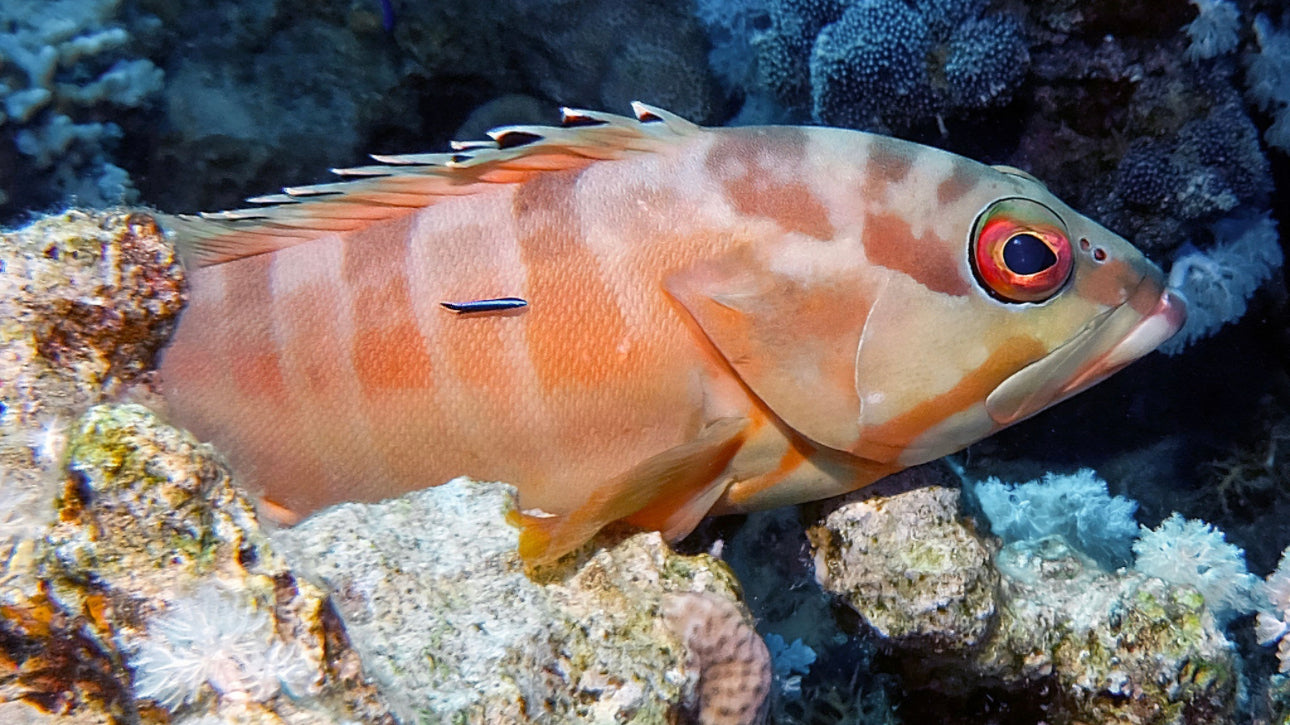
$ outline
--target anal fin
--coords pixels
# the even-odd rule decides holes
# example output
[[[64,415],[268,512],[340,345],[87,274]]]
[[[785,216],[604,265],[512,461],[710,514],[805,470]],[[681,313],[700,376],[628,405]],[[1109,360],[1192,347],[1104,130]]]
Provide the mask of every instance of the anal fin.
[[[674,539],[689,533],[719,498],[728,484],[722,475],[730,461],[744,443],[749,421],[743,418],[722,418],[711,423],[694,439],[653,456],[598,488],[582,507],[560,517],[520,514],[519,554],[529,564],[541,564],[553,561],[589,540],[606,524],[619,519],[649,529],[662,531],[667,538]]]

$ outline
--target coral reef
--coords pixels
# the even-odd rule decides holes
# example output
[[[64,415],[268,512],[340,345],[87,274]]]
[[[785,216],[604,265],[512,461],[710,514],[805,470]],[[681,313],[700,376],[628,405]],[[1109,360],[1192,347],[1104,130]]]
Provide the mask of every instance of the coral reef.
[[[952,116],[1005,105],[1026,74],[1029,61],[1026,36],[1018,19],[1001,13],[983,13],[984,4],[970,0],[927,1],[910,4],[900,0],[770,0],[767,27],[753,36],[757,67],[757,84],[745,90],[750,94],[768,93],[790,108],[805,109],[816,123],[877,130],[907,130]]]
[[[1266,15],[1260,15],[1255,18],[1253,25],[1259,49],[1257,53],[1247,54],[1248,95],[1261,110],[1271,114],[1274,120],[1265,132],[1264,137],[1268,144],[1290,154],[1290,30],[1274,28]]]
[[[893,707],[889,690],[897,689],[890,676],[873,671],[872,663],[877,649],[873,641],[847,635],[835,617],[837,609],[816,580],[810,545],[798,509],[784,508],[750,514],[732,535],[708,542],[702,532],[682,543],[718,551],[735,572],[772,657],[773,693],[768,721],[782,725],[835,723],[867,723],[871,725],[901,721]],[[899,475],[900,479],[923,481],[922,469]],[[729,525],[728,519],[711,520],[709,530]]]
[[[1262,585],[1262,603],[1258,608],[1256,620],[1256,635],[1260,644],[1266,646],[1276,645],[1280,674],[1290,672],[1290,639],[1285,637],[1290,631],[1290,548],[1286,548],[1275,571],[1268,575]]]
[[[816,574],[828,589],[833,581],[853,581],[841,595],[890,647],[913,694],[902,703],[902,713],[915,721],[938,712],[957,712],[964,722],[979,722],[964,705],[978,700],[983,690],[998,709],[1014,702],[1030,709],[1014,717],[1066,722],[1165,723],[1228,723],[1235,716],[1239,683],[1237,650],[1223,635],[1203,597],[1190,586],[1176,586],[1128,569],[1112,573],[1069,546],[1061,536],[1018,540],[1004,546],[995,557],[974,558],[975,580],[990,582],[990,608],[976,608],[981,620],[971,641],[960,638],[947,647],[946,638],[890,633],[890,621],[924,621],[927,609],[920,602],[940,602],[939,617],[960,608],[962,586],[952,586],[963,574],[905,564],[904,572],[872,566],[875,556],[891,562],[946,561],[951,542],[959,547],[973,535],[957,515],[956,491],[933,487],[884,494],[841,506],[821,523],[831,534],[814,536],[822,563]],[[863,556],[838,557],[830,547],[838,515],[859,523],[849,539],[853,548],[871,552]],[[880,592],[894,586],[908,590],[901,598],[853,595],[858,591]],[[973,543],[968,547],[989,552],[985,544]]]
[[[1186,52],[1187,58],[1193,61],[1213,58],[1230,52],[1235,49],[1238,43],[1239,19],[1239,10],[1230,0],[1189,0],[1198,10],[1198,17],[1186,26],[1185,30],[1191,41]]]
[[[1251,611],[1257,579],[1247,571],[1243,552],[1236,546],[1226,542],[1222,532],[1200,520],[1186,520],[1176,513],[1153,529],[1143,527],[1143,533],[1133,545],[1135,557],[1134,569],[1175,585],[1191,587],[1198,592],[1220,626],[1225,625],[1234,617]]]
[[[134,200],[135,193],[127,172],[113,161],[113,153],[124,132],[115,120],[136,109],[143,110],[162,87],[163,72],[147,59],[132,56],[131,35],[117,17],[121,0],[8,0],[0,9],[0,131],[11,138],[17,154],[0,152],[10,168],[0,174],[0,216],[6,209],[39,207],[73,198],[84,205],[97,206]]]
[[[705,593],[685,593],[669,594],[664,600],[664,616],[671,629],[679,635],[688,652],[690,668],[699,671],[696,720],[704,725],[751,725],[764,721],[772,677],[771,656],[765,643],[755,630],[746,611],[730,600]]]
[[[1106,483],[1090,469],[1082,469],[1071,475],[1048,474],[1041,480],[1011,485],[994,478],[971,485],[969,490],[989,522],[993,533],[1007,544],[1022,541],[1035,541],[1051,536],[1061,536],[1066,543],[1096,560],[1105,568],[1112,571],[1130,562],[1132,544],[1138,533],[1138,525],[1134,518],[1137,503],[1119,496],[1110,497]]]
[[[322,512],[274,539],[301,571],[326,584],[366,666],[403,719],[481,722],[613,721],[623,717],[639,723],[666,722],[683,711],[725,707],[744,713],[757,711],[769,685],[769,662],[760,639],[753,643],[731,574],[706,554],[688,558],[670,552],[656,533],[609,539],[529,578],[517,554],[518,530],[505,522],[514,514],[514,490],[508,486],[459,480],[377,505],[346,504]],[[727,622],[727,629],[672,632],[664,622],[668,611],[677,622],[676,603],[697,602],[721,614],[716,620],[698,616],[700,623]],[[751,690],[743,666],[765,675]],[[721,692],[729,698],[711,705],[703,700]],[[701,600],[667,598],[699,592]],[[726,677],[714,659],[727,658]]]
[[[37,534],[8,541],[1,600],[7,614],[0,636],[11,665],[0,684],[0,700],[24,700],[66,717],[125,717],[148,722],[165,722],[169,711],[251,722],[276,722],[280,718],[305,718],[322,724],[354,717],[382,721],[384,708],[361,678],[361,670],[320,590],[292,576],[261,533],[249,504],[211,452],[138,405],[98,405],[70,426],[56,518]],[[311,697],[301,701],[281,693],[283,686]],[[227,594],[211,593],[215,582],[226,588]]]
[[[172,328],[183,302],[183,275],[177,260],[152,218],[140,214],[67,212],[0,236],[0,488],[7,503],[0,533],[26,536],[43,527],[54,511],[49,504],[61,477],[56,474],[65,450],[65,433],[71,422],[93,404],[140,393],[155,355]]]

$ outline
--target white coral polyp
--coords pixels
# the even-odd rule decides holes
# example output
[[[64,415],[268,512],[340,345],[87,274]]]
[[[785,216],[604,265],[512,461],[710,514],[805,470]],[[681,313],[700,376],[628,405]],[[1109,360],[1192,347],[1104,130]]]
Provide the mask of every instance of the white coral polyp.
[[[289,696],[300,697],[316,691],[320,673],[298,645],[285,643],[275,637],[273,619],[242,596],[223,587],[210,585],[174,603],[170,610],[156,618],[148,628],[148,639],[136,647],[129,661],[135,673],[135,688],[137,697],[153,700],[171,710],[197,700],[207,685],[222,697],[264,702],[284,690]]]
[[[1256,635],[1260,644],[1267,646],[1279,643],[1277,654],[1280,663],[1279,672],[1284,673],[1290,672],[1290,637],[1285,637],[1290,630],[1290,548],[1286,548],[1276,570],[1270,574],[1262,584],[1262,596],[1263,600],[1256,618]]]

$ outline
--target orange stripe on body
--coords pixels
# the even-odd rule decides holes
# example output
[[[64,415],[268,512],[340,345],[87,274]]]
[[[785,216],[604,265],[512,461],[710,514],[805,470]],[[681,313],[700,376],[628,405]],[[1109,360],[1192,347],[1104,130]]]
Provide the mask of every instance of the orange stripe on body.
[[[426,342],[413,315],[407,279],[409,234],[412,218],[408,216],[372,227],[346,237],[343,248],[342,278],[349,289],[355,326],[351,352],[355,372],[366,394],[371,394],[378,390],[427,388],[433,385],[431,365]]]
[[[246,259],[217,269],[224,276],[226,329],[238,331],[226,340],[224,353],[227,357],[227,365],[237,392],[241,395],[256,399],[267,405],[285,405],[288,398],[286,386],[279,367],[279,355],[269,312],[273,303],[271,280],[273,255],[263,255]]]
[[[793,178],[793,174],[803,166],[807,153],[808,136],[804,129],[785,127],[774,127],[754,130],[728,130],[710,149],[705,159],[705,164],[713,176],[722,182],[725,194],[734,208],[745,216],[772,220],[785,230],[801,233],[822,240],[829,240],[836,234],[827,209],[812,191],[808,184]]]
[[[937,201],[944,207],[952,204],[968,194],[982,179],[981,169],[974,164],[958,157],[952,157],[950,162],[952,166],[951,174],[937,186]]]
[[[853,452],[865,458],[880,462],[894,461],[906,447],[923,433],[953,415],[981,402],[1002,382],[1018,370],[1044,356],[1047,351],[1043,343],[1036,338],[1019,336],[1007,339],[979,366],[962,378],[954,387],[939,395],[916,403],[905,412],[884,423],[866,427],[859,445]]]
[[[552,391],[570,387],[593,387],[621,377],[607,355],[628,339],[628,330],[612,289],[597,260],[582,241],[574,194],[580,171],[550,173],[531,180],[517,190],[512,206],[521,254],[527,270],[526,295],[531,305],[526,314],[526,337],[532,362],[544,391]]]
[[[866,216],[863,241],[866,255],[871,262],[900,272],[933,291],[956,296],[967,296],[971,290],[969,282],[962,276],[959,258],[945,253],[951,246],[930,231],[919,237],[915,237],[910,223],[899,213],[870,213]]]

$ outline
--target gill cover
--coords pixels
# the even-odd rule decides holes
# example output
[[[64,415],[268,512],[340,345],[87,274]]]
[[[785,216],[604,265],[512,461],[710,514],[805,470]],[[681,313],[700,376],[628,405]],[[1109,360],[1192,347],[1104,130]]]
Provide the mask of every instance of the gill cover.
[[[817,443],[837,450],[850,451],[859,439],[860,404],[855,385],[855,358],[875,290],[856,281],[864,272],[856,267],[822,265],[809,280],[776,271],[769,260],[773,255],[743,247],[723,257],[693,266],[666,279],[664,288],[684,308],[752,392],[791,428]]]

